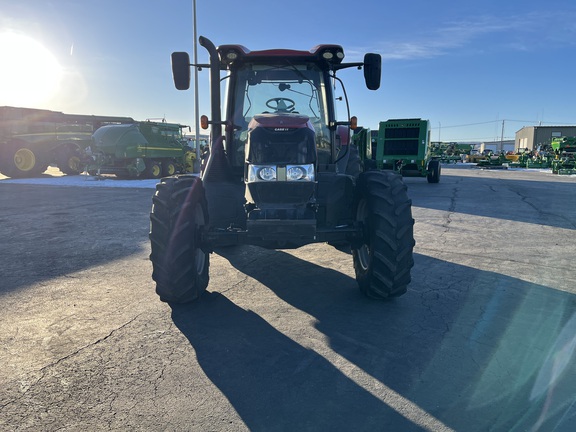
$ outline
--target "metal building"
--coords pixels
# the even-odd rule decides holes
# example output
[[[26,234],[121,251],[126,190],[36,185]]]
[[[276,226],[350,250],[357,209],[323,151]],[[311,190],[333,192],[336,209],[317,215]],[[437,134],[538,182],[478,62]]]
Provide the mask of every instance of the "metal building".
[[[576,126],[526,126],[515,133],[515,145],[516,149],[524,149],[533,150],[546,147],[550,145],[552,138],[567,136],[576,136]]]
[[[483,152],[485,150],[491,150],[496,153],[504,152],[505,153],[509,151],[515,151],[515,140],[496,140],[498,141],[486,142],[481,142],[479,148],[480,152]]]

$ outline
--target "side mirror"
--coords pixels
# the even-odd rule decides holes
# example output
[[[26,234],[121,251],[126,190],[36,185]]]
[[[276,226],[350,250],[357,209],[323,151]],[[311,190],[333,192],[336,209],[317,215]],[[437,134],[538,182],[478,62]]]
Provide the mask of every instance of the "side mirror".
[[[380,87],[381,75],[381,55],[372,53],[366,53],[364,59],[364,76],[367,88],[371,90],[376,90]]]
[[[174,82],[176,89],[181,90],[185,90],[189,89],[190,85],[190,59],[188,53],[184,52],[173,52],[171,55],[171,60],[172,70]]]

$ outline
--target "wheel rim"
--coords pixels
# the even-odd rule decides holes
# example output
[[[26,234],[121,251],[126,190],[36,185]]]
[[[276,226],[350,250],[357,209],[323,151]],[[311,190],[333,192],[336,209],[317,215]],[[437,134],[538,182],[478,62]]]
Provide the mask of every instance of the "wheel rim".
[[[176,171],[175,165],[171,163],[168,163],[165,169],[167,175],[173,175]]]
[[[361,200],[358,206],[357,213],[357,220],[364,224],[364,241],[361,247],[360,246],[357,250],[358,261],[363,271],[367,271],[369,267],[370,261],[370,249],[369,244],[367,244],[369,237],[367,234],[367,225],[368,213],[367,204],[365,200]]]
[[[80,158],[77,156],[73,156],[68,159],[68,167],[71,169],[75,171],[80,171],[81,161],[80,163]]]
[[[24,148],[17,150],[14,156],[14,163],[17,169],[21,171],[29,171],[33,169],[36,164],[36,159],[34,154],[31,150]]]
[[[204,214],[201,205],[196,205],[195,210],[195,217],[194,217],[196,228],[195,230],[196,234],[195,244],[198,245],[200,244],[199,232],[199,228],[205,225]],[[198,246],[195,251],[195,260],[196,270],[197,274],[201,274],[204,269],[206,261],[206,255],[204,251]]]
[[[160,176],[161,172],[161,168],[158,164],[154,164],[151,169],[151,171],[152,175],[156,178]]]

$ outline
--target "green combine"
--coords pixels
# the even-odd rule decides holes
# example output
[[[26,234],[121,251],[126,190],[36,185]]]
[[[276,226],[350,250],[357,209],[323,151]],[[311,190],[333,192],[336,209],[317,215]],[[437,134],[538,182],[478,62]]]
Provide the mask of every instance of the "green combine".
[[[179,173],[192,172],[195,153],[182,135],[182,129],[189,127],[173,123],[145,121],[131,124],[104,126],[97,130],[92,137],[92,144],[90,148],[92,160],[88,167],[88,172],[93,175],[113,174],[121,178],[159,178]]]
[[[411,119],[392,119],[380,122],[378,131],[371,131],[371,145],[369,149],[360,151],[367,160],[371,159],[378,169],[391,170],[398,172],[404,177],[426,177],[429,183],[439,183],[441,174],[440,156],[434,155],[430,143],[430,128],[429,121],[416,118]]]

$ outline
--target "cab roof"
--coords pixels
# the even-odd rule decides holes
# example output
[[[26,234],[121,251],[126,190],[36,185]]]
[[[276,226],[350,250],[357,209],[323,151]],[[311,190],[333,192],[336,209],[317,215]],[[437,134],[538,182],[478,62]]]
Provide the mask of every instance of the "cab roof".
[[[248,62],[261,62],[285,59],[292,61],[297,61],[314,62],[326,65],[337,65],[341,63],[344,58],[344,51],[342,46],[333,44],[318,45],[307,51],[303,50],[283,49],[272,49],[252,51],[241,45],[220,45],[217,49],[223,69],[227,69],[234,64]]]

